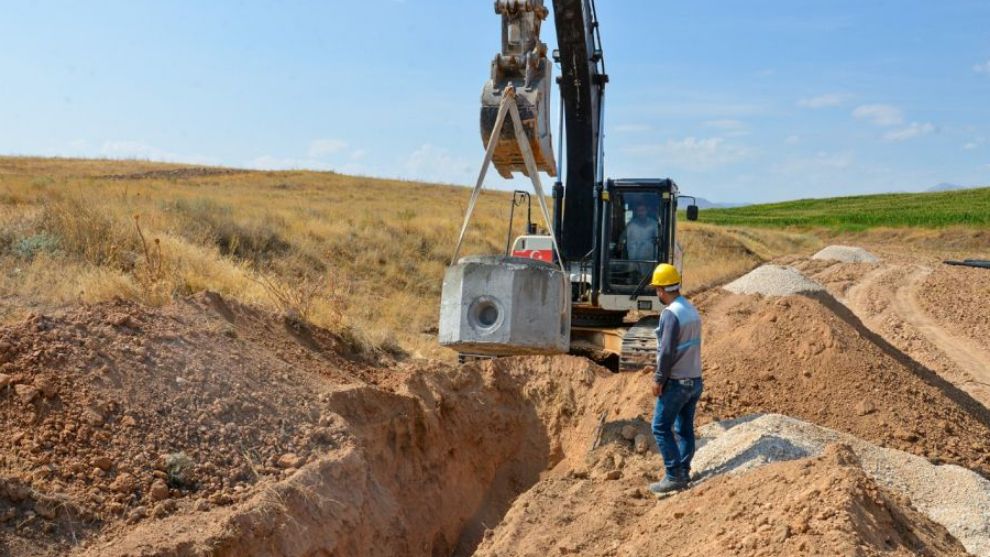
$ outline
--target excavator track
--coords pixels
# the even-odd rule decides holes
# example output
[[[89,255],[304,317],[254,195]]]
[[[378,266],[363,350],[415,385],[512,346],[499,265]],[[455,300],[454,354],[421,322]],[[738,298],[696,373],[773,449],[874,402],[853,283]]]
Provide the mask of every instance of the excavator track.
[[[609,367],[616,371],[637,371],[647,366],[655,366],[657,343],[656,332],[659,322],[659,316],[654,315],[641,318],[634,324],[628,327],[613,328],[605,327],[572,327],[571,338],[571,353],[584,356]],[[515,354],[502,354],[498,355],[484,354],[460,353],[457,360],[461,363],[490,359]],[[610,354],[614,357],[618,355],[618,370],[606,364]]]
[[[626,331],[622,338],[622,348],[620,356],[620,371],[635,371],[647,366],[655,366],[657,345],[656,329],[659,325],[659,316],[648,316],[642,318]]]

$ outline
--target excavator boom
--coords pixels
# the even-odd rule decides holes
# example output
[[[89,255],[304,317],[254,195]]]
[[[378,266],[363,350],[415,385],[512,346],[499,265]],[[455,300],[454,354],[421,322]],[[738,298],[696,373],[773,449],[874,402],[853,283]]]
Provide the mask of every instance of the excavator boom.
[[[539,171],[555,176],[557,172],[549,121],[550,105],[550,86],[552,65],[547,58],[547,45],[540,41],[540,28],[549,13],[542,0],[496,0],[494,11],[502,17],[502,48],[491,63],[491,79],[485,84],[482,95],[481,126],[482,140],[486,148],[494,126],[503,94],[509,85],[515,88],[517,107]],[[511,178],[513,171],[528,175],[511,122],[507,122],[500,132],[492,160],[498,172],[505,178]]]
[[[604,88],[607,82],[594,0],[553,0],[555,29],[558,41],[558,51],[554,53],[562,73],[558,79],[566,131],[566,150],[561,161],[566,177],[559,176],[553,150],[550,109],[551,64],[546,55],[547,47],[540,39],[541,24],[547,18],[549,11],[542,0],[496,0],[494,11],[502,17],[502,50],[491,63],[491,79],[485,84],[482,95],[481,134],[486,147],[504,90],[511,84],[515,87],[520,115],[539,170],[559,179],[555,194],[556,231],[561,239],[561,255],[566,260],[578,260],[585,256],[594,246],[594,187],[603,183],[603,155],[601,138]],[[493,162],[499,173],[508,179],[514,171],[527,174],[512,126],[507,124],[500,134]]]

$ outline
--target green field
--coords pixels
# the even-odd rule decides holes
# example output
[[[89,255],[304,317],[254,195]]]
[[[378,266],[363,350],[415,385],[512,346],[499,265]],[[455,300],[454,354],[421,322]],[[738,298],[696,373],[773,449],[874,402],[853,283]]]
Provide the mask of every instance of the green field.
[[[879,227],[942,228],[952,226],[990,228],[990,187],[983,188],[931,193],[905,194],[888,194],[802,200],[725,209],[705,209],[700,212],[700,221],[720,225],[811,228],[820,227],[842,230],[856,231]]]

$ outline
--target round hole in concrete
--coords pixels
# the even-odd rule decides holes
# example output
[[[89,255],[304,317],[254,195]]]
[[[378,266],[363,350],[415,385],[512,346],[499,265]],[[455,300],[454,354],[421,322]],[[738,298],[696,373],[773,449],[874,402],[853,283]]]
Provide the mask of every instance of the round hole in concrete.
[[[486,327],[491,327],[496,323],[499,315],[498,309],[494,304],[489,303],[482,305],[479,311],[478,318],[480,324]]]
[[[502,318],[502,311],[501,304],[496,300],[487,296],[483,296],[474,301],[470,307],[468,315],[470,324],[478,329],[485,330],[491,330],[496,328],[501,324]]]

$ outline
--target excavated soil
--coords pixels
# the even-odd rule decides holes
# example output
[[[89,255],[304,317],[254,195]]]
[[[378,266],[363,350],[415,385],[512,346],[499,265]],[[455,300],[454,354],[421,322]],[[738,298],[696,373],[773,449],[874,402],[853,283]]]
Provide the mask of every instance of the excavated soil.
[[[931,267],[932,271],[924,275],[923,281],[918,285],[918,296],[931,301],[925,305],[926,311],[943,326],[954,331],[986,349],[990,349],[990,275],[990,269],[957,266],[942,265]]]
[[[828,445],[837,443],[850,446],[859,458],[863,469],[879,485],[910,499],[913,507],[943,526],[972,553],[979,556],[990,556],[990,481],[971,470],[952,465],[935,465],[920,457],[869,443],[853,436],[781,415],[766,414],[713,423],[699,430],[700,446],[693,465],[702,479],[723,474],[738,474],[775,461],[793,460],[820,455]]]
[[[78,308],[56,317],[36,316],[0,330],[0,517],[0,555],[272,555],[481,555],[578,554],[586,555],[965,554],[945,529],[875,483],[848,448],[834,448],[815,459],[770,465],[740,475],[709,478],[693,489],[657,503],[644,490],[662,468],[647,424],[653,409],[649,373],[612,374],[580,357],[518,357],[456,366],[427,362],[399,362],[361,350],[349,338],[237,304],[207,293],[154,310],[122,301]],[[767,298],[715,290],[695,299],[705,320],[705,392],[699,408],[699,423],[769,412],[789,415],[888,447],[990,475],[990,417],[985,407],[862,323],[856,315],[825,292]],[[836,295],[849,296],[877,264],[790,261]]]
[[[437,364],[404,364],[345,357],[358,351],[340,336],[204,294],[155,311],[122,301],[80,308],[58,318],[37,316],[0,331],[4,358],[0,404],[0,492],[0,555],[314,555],[442,555],[470,553],[487,524],[496,524],[513,499],[538,480],[542,471],[563,459],[572,419],[584,415],[585,393],[606,371],[581,358],[521,358],[454,367]]]
[[[826,293],[768,298],[719,292],[698,301],[704,318],[704,351],[706,391],[698,408],[702,418],[717,420],[764,412],[780,413],[849,433],[874,443],[924,456],[934,461],[954,463],[990,476],[990,412],[976,400],[873,333],[849,310]]]
[[[916,361],[967,392],[986,406],[990,406],[990,317],[985,308],[990,302],[990,270],[944,265],[939,256],[921,252],[907,254],[876,249],[882,256],[881,264],[849,264],[815,261],[795,261],[794,265],[826,287],[830,293],[837,297],[872,331]]]
[[[21,324],[0,329],[0,470],[0,532],[20,538],[16,545],[48,547],[61,552],[116,524],[144,522],[187,510],[207,511],[246,499],[265,480],[287,477],[309,460],[342,442],[324,405],[330,386],[376,382],[380,373],[367,362],[348,360],[348,342],[333,334],[225,302],[217,295],[205,294],[159,310],[148,310],[126,301],[81,308],[57,318],[34,315]]]
[[[265,482],[254,495],[233,506],[201,514],[182,513],[158,522],[146,523],[106,543],[92,546],[84,555],[434,555],[469,554],[480,539],[486,524],[496,524],[514,499],[539,479],[541,473],[562,459],[566,449],[560,434],[583,412],[585,393],[605,371],[580,358],[563,357],[555,360],[537,357],[508,359],[453,368],[439,366],[410,375],[393,393],[369,386],[352,386],[334,391],[325,402],[335,419],[334,435],[341,440],[337,449],[321,455],[284,482]]]
[[[942,527],[914,510],[907,500],[880,487],[864,473],[855,454],[846,445],[832,445],[821,457],[769,465],[744,475],[719,477],[658,502],[641,490],[642,478],[637,476],[613,481],[596,481],[578,477],[545,480],[521,497],[496,530],[488,532],[476,555],[485,556],[606,555],[623,556],[652,555],[708,557],[714,555],[764,556],[775,555],[967,555],[965,549]]]

